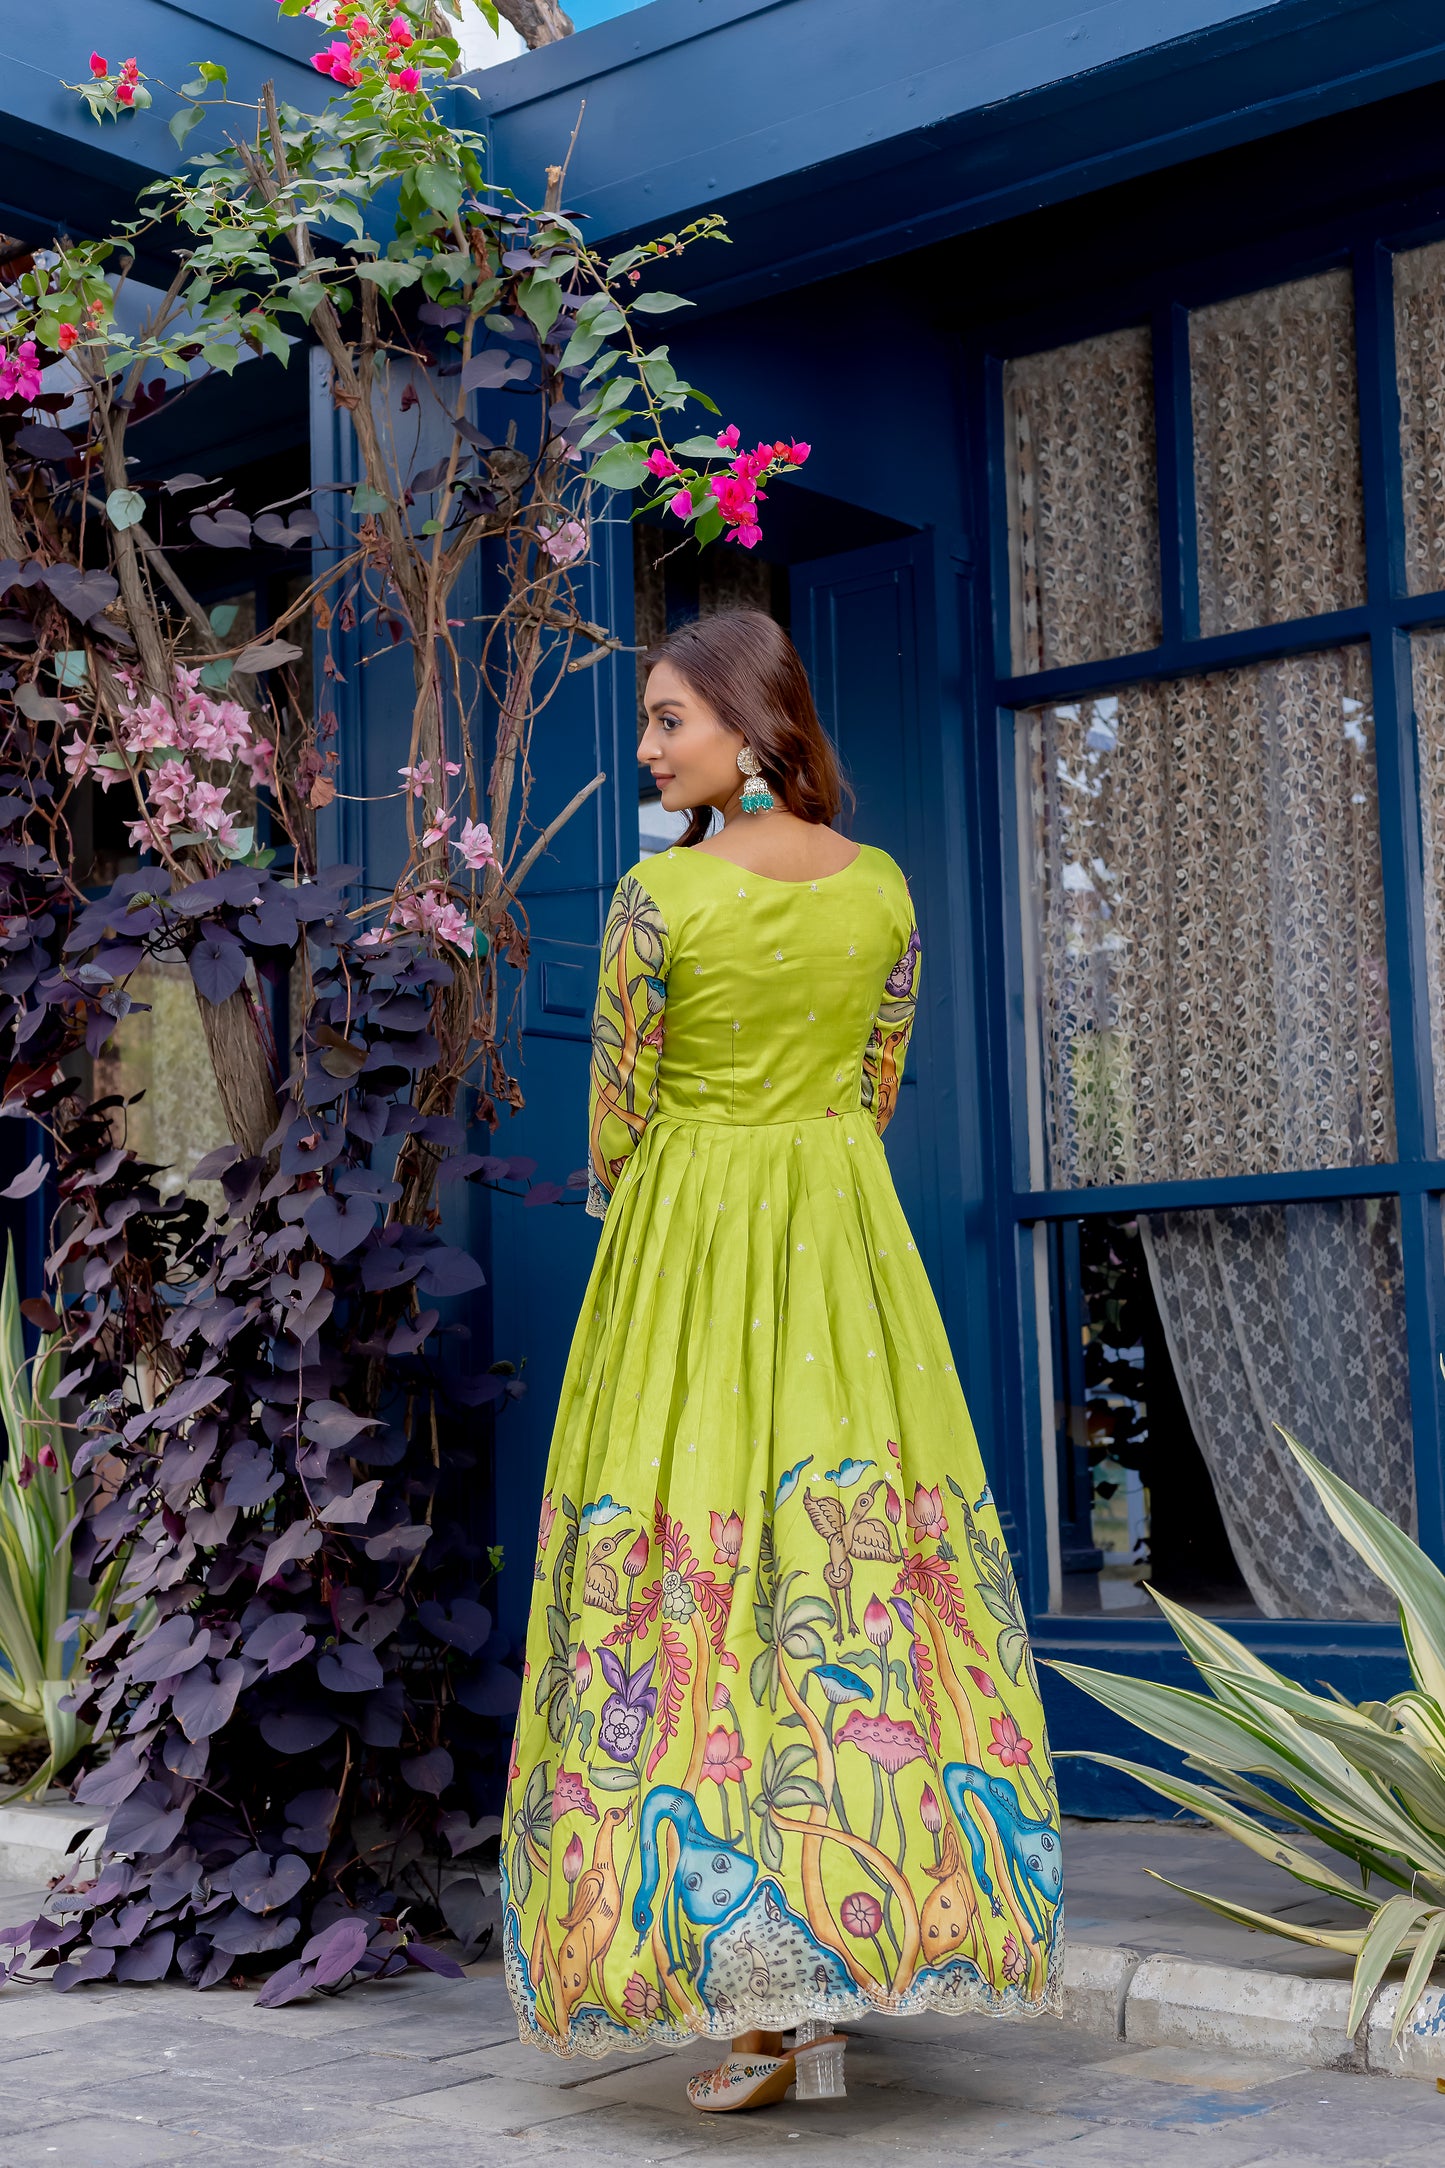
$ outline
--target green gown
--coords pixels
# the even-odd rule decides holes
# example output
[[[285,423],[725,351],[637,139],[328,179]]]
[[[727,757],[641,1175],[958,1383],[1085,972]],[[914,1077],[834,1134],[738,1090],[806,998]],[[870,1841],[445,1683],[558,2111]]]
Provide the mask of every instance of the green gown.
[[[523,1693],[502,1838],[504,1960],[524,2040],[583,2055],[868,2011],[1025,2011],[1054,2005],[1061,1959],[1061,1861],[1056,1796],[1020,1601],[943,1325],[889,1174],[880,1133],[894,1107],[917,995],[919,942],[905,879],[888,855],[866,845],[844,870],[816,881],[782,882],[680,847],[643,861],[619,883],[605,929],[593,1031],[590,1206],[604,1221],[562,1388],[546,1481]]]

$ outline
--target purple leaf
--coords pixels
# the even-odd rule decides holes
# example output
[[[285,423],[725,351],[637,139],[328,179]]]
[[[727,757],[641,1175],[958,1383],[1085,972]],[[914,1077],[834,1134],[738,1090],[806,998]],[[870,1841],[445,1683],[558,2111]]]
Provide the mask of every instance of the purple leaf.
[[[240,1157],[238,1145],[230,1143],[218,1147],[204,1155],[192,1170],[191,1178],[195,1180],[216,1179]]]
[[[212,1736],[229,1721],[245,1679],[244,1665],[233,1659],[225,1659],[215,1666],[214,1675],[209,1664],[199,1667],[187,1677],[173,1695],[173,1711],[188,1740],[194,1743]]]
[[[175,1934],[169,1931],[162,1931],[151,1935],[118,1955],[114,1976],[117,1981],[150,1982],[163,1979],[170,1967],[175,1947]]]
[[[185,1824],[186,1808],[167,1808],[159,1785],[149,1782],[115,1809],[107,1829],[106,1841],[107,1851],[137,1855],[152,1855],[167,1852]]]
[[[295,1939],[300,1930],[299,1922],[292,1916],[284,1915],[268,1918],[254,1915],[242,1907],[237,1907],[212,1928],[207,1922],[216,1949],[231,1955],[263,1954],[286,1947]]]
[[[296,1632],[305,1630],[306,1621],[300,1612],[285,1611],[272,1614],[262,1619],[253,1629],[242,1644],[242,1655],[257,1661],[267,1662],[273,1650]]]
[[[367,1556],[376,1561],[417,1556],[430,1539],[432,1530],[424,1524],[402,1524],[367,1539],[365,1546]]]
[[[58,1966],[50,1979],[52,1987],[61,1993],[77,1985],[109,1976],[116,1964],[116,1953],[114,1949],[93,1947],[77,1959]]]
[[[473,1714],[495,1717],[512,1716],[519,1706],[522,1682],[518,1674],[507,1666],[497,1662],[484,1663],[475,1675],[455,1682],[454,1690],[457,1701]]]
[[[303,1960],[314,1963],[316,1985],[336,1984],[350,1972],[366,1949],[370,1933],[369,1922],[360,1916],[346,1916],[337,1920],[310,1939],[303,1949]]]
[[[134,1681],[154,1681],[179,1675],[199,1664],[209,1652],[210,1636],[206,1629],[197,1627],[190,1614],[181,1612],[161,1621],[133,1649],[121,1668],[125,1675]]]
[[[524,1207],[531,1207],[554,1204],[560,1200],[565,1194],[562,1186],[553,1181],[532,1184],[524,1199]]]
[[[372,1479],[357,1486],[348,1496],[334,1499],[321,1510],[321,1518],[327,1526],[362,1527],[369,1518],[381,1486],[380,1479]]]
[[[306,1233],[325,1256],[334,1261],[348,1255],[362,1243],[375,1225],[377,1207],[372,1199],[364,1197],[340,1199],[323,1191],[305,1216]]]
[[[109,1760],[86,1774],[75,1789],[75,1799],[82,1805],[109,1808],[117,1806],[132,1793],[145,1778],[146,1768],[136,1747],[125,1743],[117,1748]]]
[[[190,952],[188,963],[194,983],[203,997],[213,1005],[221,1004],[244,983],[247,964],[245,948],[233,936],[213,934],[199,941]]]
[[[317,1400],[309,1403],[305,1409],[304,1435],[313,1441],[333,1449],[345,1448],[362,1431],[379,1427],[379,1419],[357,1414],[343,1404],[332,1400]]]
[[[372,1649],[358,1642],[346,1642],[318,1657],[316,1669],[319,1682],[325,1688],[340,1695],[369,1692],[383,1685],[384,1675],[380,1661]]]
[[[332,1736],[338,1728],[336,1720],[318,1709],[296,1709],[271,1712],[261,1718],[259,1728],[263,1739],[279,1753],[287,1756],[309,1752]]]
[[[320,1546],[322,1539],[321,1531],[307,1522],[298,1520],[272,1541],[267,1550],[259,1578],[259,1585],[264,1586],[276,1576],[286,1564],[311,1556]]]
[[[454,1296],[466,1293],[485,1285],[485,1276],[474,1258],[457,1248],[444,1245],[424,1252],[416,1283],[419,1292],[432,1297]]]
[[[300,1892],[310,1880],[312,1871],[307,1862],[296,1853],[282,1853],[274,1862],[264,1851],[252,1850],[236,1861],[230,1871],[229,1882],[232,1894],[250,1913],[261,1914],[277,1910]]]
[[[279,1968],[266,1982],[256,2000],[256,2006],[266,2008],[276,2008],[298,2000],[310,1990],[314,1977],[313,1968],[299,1960],[293,1960]]]
[[[158,1431],[174,1430],[182,1422],[216,1400],[228,1388],[229,1380],[223,1375],[209,1373],[185,1381],[151,1414],[148,1427]]]
[[[437,1747],[419,1756],[403,1759],[400,1766],[403,1779],[414,1790],[439,1797],[451,1781],[454,1773],[452,1757],[444,1748]]]
[[[492,1636],[493,1616],[482,1604],[460,1597],[451,1605],[450,1616],[439,1602],[424,1602],[418,1610],[418,1622],[434,1636],[470,1656],[478,1653]]]
[[[199,513],[192,517],[190,523],[193,534],[202,542],[217,548],[249,547],[251,535],[251,522],[245,514],[235,509],[227,509],[214,516]]]
[[[0,1196],[9,1199],[19,1199],[29,1196],[41,1187],[50,1171],[49,1163],[43,1154],[38,1154],[20,1174],[14,1177],[10,1183],[0,1191]]]
[[[14,439],[15,449],[24,454],[46,461],[67,461],[77,456],[77,446],[64,430],[45,424],[28,424],[16,431]]]
[[[405,1946],[405,1954],[408,1964],[425,1969],[442,1977],[452,1979],[464,1979],[466,1975],[463,1966],[447,1953],[435,1950],[415,1940],[409,1940]]]

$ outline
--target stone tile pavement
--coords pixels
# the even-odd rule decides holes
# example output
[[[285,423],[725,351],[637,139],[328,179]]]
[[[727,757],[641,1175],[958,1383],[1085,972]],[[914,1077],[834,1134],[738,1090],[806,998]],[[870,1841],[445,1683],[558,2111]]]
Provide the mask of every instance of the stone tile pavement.
[[[183,1987],[0,1990],[0,2168],[262,2168],[277,2162],[372,2168],[583,2168],[721,2159],[730,2168],[775,2168],[778,2154],[806,2168],[1313,2168],[1434,2168],[1445,2159],[1445,2098],[1432,2083],[1305,2068],[1300,2061],[1112,2041],[1059,2020],[872,2020],[852,2030],[847,2099],[708,2119],[687,2107],[682,2079],[714,2052],[707,2047],[578,2065],[542,2057],[519,2043],[498,1964],[482,1961],[459,1983],[418,1975],[271,2012],[257,2010],[251,1990],[219,1989],[200,1996]],[[1138,1873],[1145,1855],[1217,1889],[1241,1853],[1210,1851],[1210,1833],[1147,1824],[1072,1829],[1070,1905],[1081,1938],[1187,1954],[1215,1922]],[[1207,1944],[1212,1962],[1291,1961],[1288,1950],[1217,1923],[1243,1947]],[[1289,1883],[1254,1890],[1254,1900],[1290,1895]],[[11,1914],[21,1893],[0,1889],[0,1909]]]

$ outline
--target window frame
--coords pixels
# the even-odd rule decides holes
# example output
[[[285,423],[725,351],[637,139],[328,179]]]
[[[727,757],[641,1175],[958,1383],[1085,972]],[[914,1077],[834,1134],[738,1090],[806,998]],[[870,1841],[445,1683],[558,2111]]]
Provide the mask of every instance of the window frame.
[[[1445,1566],[1445,1218],[1445,1139],[1437,1134],[1426,956],[1424,869],[1411,664],[1411,634],[1445,627],[1445,589],[1407,593],[1394,300],[1394,256],[1445,238],[1445,200],[1438,198],[1427,215],[1353,219],[1311,245],[1273,243],[1202,264],[1169,265],[1089,306],[1041,311],[992,326],[972,342],[972,395],[982,467],[977,513],[985,529],[985,602],[978,639],[981,786],[997,803],[998,918],[993,919],[992,1015],[998,1115],[994,1127],[995,1236],[1014,1273],[1020,1336],[1010,1387],[1029,1511],[1027,1563],[1036,1612],[1060,1617],[1059,1443],[1051,1420],[1055,1331],[1050,1228],[1091,1215],[1359,1196],[1394,1196],[1399,1210],[1419,1540],[1426,1553]],[[1018,718],[1029,709],[1154,682],[1353,644],[1368,647],[1371,668],[1397,1159],[1355,1167],[1075,1189],[1043,1188],[1036,1013],[1025,936],[1028,873],[1020,767],[1028,752]],[[1200,632],[1189,321],[1194,309],[1343,267],[1352,273],[1365,547],[1365,601],[1348,609],[1205,637]],[[1008,360],[1144,322],[1152,334],[1162,640],[1147,651],[1043,671],[1015,672],[1004,369]],[[1309,1630],[1339,1632],[1331,1621],[1302,1621]]]

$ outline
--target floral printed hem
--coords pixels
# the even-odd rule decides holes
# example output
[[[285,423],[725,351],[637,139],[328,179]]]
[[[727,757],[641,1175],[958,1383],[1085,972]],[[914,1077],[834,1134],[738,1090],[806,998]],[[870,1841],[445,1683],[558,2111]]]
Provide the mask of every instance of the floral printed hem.
[[[721,2015],[701,2010],[689,2013],[690,2022],[669,2023],[661,2018],[621,2024],[598,2007],[579,2010],[565,2039],[557,2039],[526,2015],[535,2005],[529,1972],[517,1939],[515,1911],[509,1904],[504,1912],[504,1970],[510,1995],[518,2013],[518,2038],[523,2043],[562,2058],[595,2059],[686,2044],[700,2038],[729,2039],[747,2030],[787,2031],[806,2021],[823,2020],[834,2026],[873,2014],[902,2017],[921,2015],[1027,2017],[1061,2014],[1064,1937],[1061,1923],[1055,1935],[1045,1987],[1041,1995],[1031,1996],[1014,1985],[995,1990],[965,1963],[957,1962],[916,1978],[912,1988],[898,1999],[869,1996],[860,1990],[824,1997],[746,2001]]]

